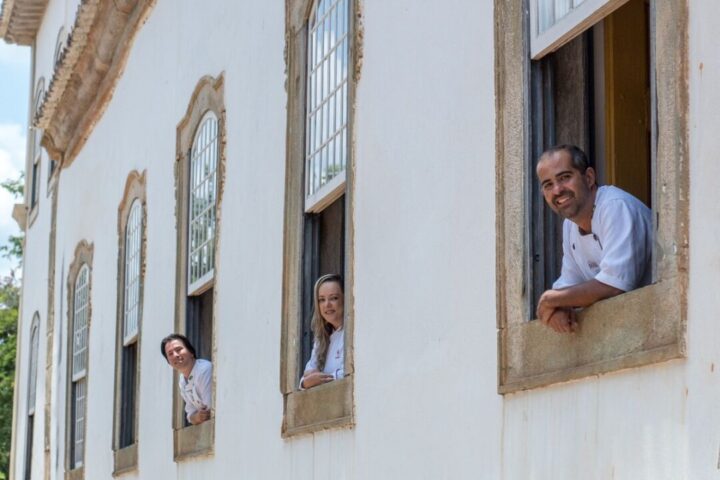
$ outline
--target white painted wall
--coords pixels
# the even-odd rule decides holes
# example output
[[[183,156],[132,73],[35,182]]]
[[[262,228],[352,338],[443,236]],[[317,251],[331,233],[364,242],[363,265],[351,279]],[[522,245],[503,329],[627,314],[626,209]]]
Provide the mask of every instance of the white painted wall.
[[[714,157],[720,146],[713,127],[720,123],[720,70],[714,40],[720,7],[711,2],[692,2],[690,27],[691,256],[687,359],[502,397],[496,393],[494,48],[492,2],[362,1],[364,42],[361,78],[357,87],[355,201],[355,428],[281,439],[282,404],[279,383],[286,110],[284,2],[159,2],[139,35],[112,101],[80,155],[61,176],[57,232],[56,331],[67,332],[66,275],[76,245],[82,238],[94,243],[86,479],[108,478],[112,469],[112,424],[117,262],[117,209],[129,171],[147,169],[148,239],[141,349],[139,471],[122,478],[463,479],[666,479],[718,477],[719,417],[717,314],[720,304],[712,286],[720,284],[720,255],[716,246],[720,168]],[[216,437],[214,458],[173,463],[171,426],[172,374],[157,350],[160,339],[173,329],[175,256],[174,175],[176,128],[199,78],[224,72],[228,143],[217,278]],[[28,233],[23,318],[25,331],[36,309],[45,321],[49,203],[43,193],[39,218]],[[53,402],[53,479],[63,478],[66,334],[55,342],[63,351]],[[52,48],[68,2],[52,1],[38,40],[38,60]],[[34,471],[40,470],[42,431],[38,420]],[[38,406],[43,402],[43,370],[39,370]],[[22,472],[22,451],[16,451],[16,476]],[[24,429],[19,428],[16,444],[24,445]],[[20,406],[27,391],[21,374]],[[40,341],[40,363],[44,364],[44,343]]]

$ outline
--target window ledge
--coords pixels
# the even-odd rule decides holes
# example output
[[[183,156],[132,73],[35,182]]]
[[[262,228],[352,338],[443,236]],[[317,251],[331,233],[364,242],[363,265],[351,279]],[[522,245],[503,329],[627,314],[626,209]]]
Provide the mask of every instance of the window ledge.
[[[82,480],[84,477],[84,466],[80,466],[80,467],[67,471],[66,472],[65,476],[65,480]]]
[[[181,461],[186,459],[203,455],[209,455],[213,453],[214,437],[214,428],[215,418],[211,419],[201,424],[188,426],[174,431],[174,461]]]
[[[113,476],[118,476],[136,470],[138,465],[138,448],[137,443],[132,444],[132,445],[113,451],[114,459],[114,467]]]
[[[350,427],[354,424],[352,403],[353,391],[353,376],[346,376],[345,378],[306,390],[292,392],[286,395],[286,411],[281,435],[286,438],[296,435],[332,428]]]
[[[678,279],[670,279],[599,302],[579,313],[579,331],[573,334],[558,334],[536,321],[510,324],[499,332],[500,339],[507,347],[504,358],[500,358],[499,392],[504,394],[548,385],[600,374],[685,357],[685,344],[684,291]]]

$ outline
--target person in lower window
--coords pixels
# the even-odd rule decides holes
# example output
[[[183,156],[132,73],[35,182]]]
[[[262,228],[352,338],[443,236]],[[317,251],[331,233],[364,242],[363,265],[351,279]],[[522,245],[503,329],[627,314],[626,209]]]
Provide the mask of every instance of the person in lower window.
[[[200,424],[210,419],[212,404],[212,362],[196,358],[196,352],[192,344],[183,334],[170,334],[161,341],[161,352],[170,366],[180,373],[179,384],[180,393],[185,403],[185,411],[188,422],[194,425]]]
[[[307,363],[300,384],[300,389],[307,389],[344,377],[344,333],[343,329],[344,311],[344,292],[342,276],[335,274],[328,274],[319,278],[314,287],[314,309],[311,324],[314,336],[314,342],[310,360]]]

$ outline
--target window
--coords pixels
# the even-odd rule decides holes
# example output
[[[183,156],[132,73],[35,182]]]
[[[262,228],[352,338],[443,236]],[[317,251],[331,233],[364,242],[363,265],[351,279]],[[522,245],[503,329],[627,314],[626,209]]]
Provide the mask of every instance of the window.
[[[532,162],[536,161],[544,150],[553,145],[569,143],[579,145],[594,162],[600,185],[608,183],[623,188],[651,206],[650,189],[651,159],[650,111],[649,18],[644,0],[632,0],[554,52],[532,62],[530,82]],[[540,296],[559,275],[562,256],[562,220],[546,206],[537,182],[529,182],[532,189],[531,252],[532,294],[530,308],[531,313]],[[535,172],[533,162],[531,174]]]
[[[137,442],[139,365],[140,335],[142,315],[143,283],[145,240],[145,173],[141,174],[133,170],[128,177],[123,198],[118,209],[119,264],[121,269],[118,278],[118,320],[116,350],[115,397],[115,424],[113,445],[114,457],[114,474],[120,474],[136,468],[138,459]]]
[[[53,65],[56,66],[61,59],[64,54],[64,50],[66,45],[67,35],[65,31],[64,27],[60,27],[57,37],[56,42],[53,59]]]
[[[31,142],[31,174],[29,179],[30,183],[29,196],[29,208],[31,212],[30,224],[34,218],[33,211],[37,205],[40,193],[40,172],[42,153],[41,141],[42,137],[42,130],[33,127],[30,134]],[[37,83],[35,90],[35,95],[33,105],[33,115],[37,112],[44,98],[44,78],[40,78]]]
[[[218,267],[218,243],[220,220],[218,215],[222,196],[222,182],[224,166],[224,121],[223,76],[216,79],[208,76],[200,80],[193,94],[185,116],[178,125],[177,208],[179,223],[177,245],[178,276],[176,286],[176,331],[185,333],[195,347],[198,358],[213,359],[214,343],[214,308]],[[179,459],[191,455],[212,451],[214,439],[214,419],[198,425],[189,425],[184,417],[182,400],[176,390],[174,396],[175,458]]]
[[[537,4],[525,18],[524,1],[496,2],[496,24],[505,26],[496,35],[498,48],[496,65],[498,149],[498,268],[500,358],[499,363],[499,391],[505,393],[680,357],[685,355],[687,231],[687,87],[685,76],[687,53],[687,9],[681,5],[652,1],[608,2],[589,17],[591,22],[572,16],[584,5],[598,4],[590,0],[575,2],[570,10],[556,10],[547,24],[562,25],[567,35],[553,44],[554,53],[541,52],[530,61],[530,52],[513,39],[521,38],[526,27],[539,24]],[[654,259],[654,284],[598,303],[582,311],[582,333],[571,337],[558,335],[530,320],[538,293],[557,277],[559,257],[557,225],[547,212],[537,191],[534,166],[540,151],[554,143],[576,143],[587,151],[608,183],[618,184],[651,205],[657,220]],[[524,124],[526,134],[518,139],[516,125]],[[655,24],[673,26],[655,30]],[[655,51],[663,51],[663,59],[656,56]]]
[[[297,0],[289,3],[289,45],[288,158],[285,218],[286,226],[284,275],[283,340],[281,387],[286,398],[283,431],[285,436],[336,426],[346,426],[352,423],[352,284],[352,211],[349,199],[352,194],[351,112],[355,68],[354,3],[350,0]],[[327,273],[341,273],[345,279],[345,378],[305,391],[297,391],[300,377],[312,350],[313,338],[310,322],[313,305],[313,286],[318,277]]]
[[[83,470],[85,449],[85,442],[87,427],[86,410],[87,402],[88,358],[91,311],[91,276],[92,246],[83,241],[76,247],[75,257],[68,271],[68,309],[69,323],[68,350],[69,354],[68,363],[67,446],[67,468],[72,478],[82,478],[84,474]]]
[[[36,404],[37,378],[39,341],[39,314],[36,312],[33,317],[31,328],[29,351],[28,387],[27,406],[26,442],[25,457],[25,479],[30,480],[32,472],[32,465],[34,438],[34,424]]]
[[[216,209],[218,138],[218,122],[215,114],[209,110],[202,119],[192,146],[190,162],[189,206],[188,265],[188,296],[196,295],[206,289],[213,281],[215,272],[214,265]]]
[[[536,60],[549,52],[558,48],[584,30],[627,1],[628,0],[530,0],[531,57]]]

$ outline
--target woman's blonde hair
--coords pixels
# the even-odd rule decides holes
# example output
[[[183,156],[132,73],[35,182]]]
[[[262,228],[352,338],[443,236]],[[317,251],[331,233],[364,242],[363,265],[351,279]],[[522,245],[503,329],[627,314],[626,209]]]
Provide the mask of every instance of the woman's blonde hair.
[[[333,331],[333,326],[324,320],[320,312],[318,296],[320,286],[325,283],[332,282],[338,283],[342,292],[344,293],[344,288],[342,276],[338,274],[327,274],[320,277],[316,282],[314,287],[313,306],[314,304],[311,326],[314,336],[314,340],[316,345],[317,361],[318,368],[321,372],[325,366],[330,336]]]

